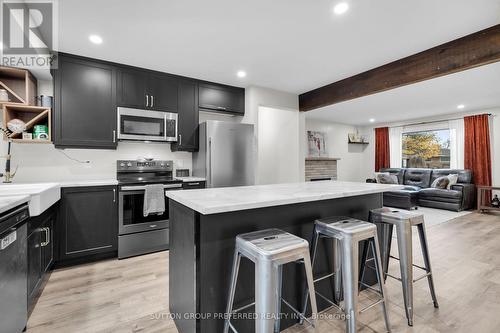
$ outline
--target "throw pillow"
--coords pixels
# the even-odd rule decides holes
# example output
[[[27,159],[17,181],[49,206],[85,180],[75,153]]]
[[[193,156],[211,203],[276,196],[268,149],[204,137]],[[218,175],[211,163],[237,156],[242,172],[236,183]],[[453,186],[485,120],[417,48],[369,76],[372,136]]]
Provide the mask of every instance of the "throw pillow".
[[[449,180],[447,176],[443,176],[435,179],[431,185],[432,188],[442,189],[446,189],[450,181]]]
[[[377,183],[380,183],[379,178],[382,175],[390,175],[390,173],[388,172],[375,172],[374,175],[374,177]]]
[[[385,174],[379,176],[378,181],[381,184],[398,184],[398,180],[397,176],[389,174],[385,175]]]
[[[457,184],[458,180],[458,174],[450,174],[446,177],[449,179],[449,183],[447,187],[447,189],[451,189],[451,186]]]

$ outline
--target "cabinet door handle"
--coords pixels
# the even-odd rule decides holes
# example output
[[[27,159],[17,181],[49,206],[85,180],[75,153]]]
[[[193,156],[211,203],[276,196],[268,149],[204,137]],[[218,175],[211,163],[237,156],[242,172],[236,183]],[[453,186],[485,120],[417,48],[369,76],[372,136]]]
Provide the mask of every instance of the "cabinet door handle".
[[[116,143],[116,130],[113,130],[113,143]]]
[[[182,145],[182,136],[183,135],[179,134],[179,145]]]
[[[196,183],[188,183],[188,186],[196,186],[201,184],[198,182],[194,182]]]
[[[149,96],[150,95],[146,94],[146,107],[150,106],[149,105]]]
[[[151,107],[155,106],[154,105],[154,95],[151,95]]]
[[[116,189],[113,189],[113,203],[116,203]]]
[[[218,106],[217,109],[224,110],[228,109],[226,107]]]
[[[49,228],[45,227],[40,229],[45,233],[45,241],[40,243],[40,246],[43,247],[47,246],[50,242],[50,232]]]

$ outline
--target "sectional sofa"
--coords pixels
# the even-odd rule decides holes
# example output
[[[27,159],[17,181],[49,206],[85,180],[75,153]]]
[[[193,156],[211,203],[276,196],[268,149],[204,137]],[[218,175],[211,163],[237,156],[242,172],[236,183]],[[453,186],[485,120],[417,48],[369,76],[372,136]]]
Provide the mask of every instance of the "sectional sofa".
[[[401,208],[410,210],[419,206],[436,208],[457,211],[466,210],[472,208],[475,200],[475,186],[472,182],[472,171],[461,169],[432,169],[410,168],[388,168],[379,170],[382,172],[387,172],[393,175],[397,176],[399,184],[405,185],[404,189],[384,193],[384,206]],[[436,178],[450,174],[458,174],[458,182],[449,189],[444,189],[432,188],[431,185]],[[367,182],[374,182],[374,179],[368,179]]]

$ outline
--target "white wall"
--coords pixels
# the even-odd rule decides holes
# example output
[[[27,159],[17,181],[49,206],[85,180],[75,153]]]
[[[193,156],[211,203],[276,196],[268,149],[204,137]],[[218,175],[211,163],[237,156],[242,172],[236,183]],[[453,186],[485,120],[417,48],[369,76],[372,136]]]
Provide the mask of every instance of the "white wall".
[[[51,144],[14,144],[12,151],[12,169],[19,165],[18,172],[14,179],[15,182],[30,182],[76,180],[111,179],[116,179],[116,159],[135,159],[139,157],[153,157],[157,159],[173,160],[175,168],[186,168],[191,169],[191,153],[181,152],[170,152],[170,144],[150,143],[125,143],[119,142],[117,150],[70,149],[61,150],[57,149]],[[82,161],[89,160],[90,163],[80,163],[66,157],[63,153],[71,157]],[[2,141],[4,150],[7,144]]]
[[[378,124],[373,127],[367,127],[362,130],[363,132],[368,134],[370,142],[374,142],[374,127],[394,126],[398,126],[411,123],[416,123],[428,121],[436,121],[476,114],[490,113],[494,115],[490,120],[491,149],[492,159],[492,180],[494,185],[500,185],[500,108],[492,108],[494,109],[479,110],[468,112],[458,113],[428,118],[423,118],[405,122]],[[364,155],[363,169],[362,172],[363,177],[368,178],[373,176],[375,159],[375,152],[374,145],[370,144]]]
[[[258,160],[259,160],[257,172],[259,176],[259,184],[266,184],[296,182],[300,180],[300,170],[298,161],[303,157],[300,150],[302,138],[299,134],[299,112],[296,110],[259,107],[258,118]]]
[[[299,115],[299,128],[304,127],[304,116],[299,113],[298,109],[299,105],[298,100],[298,95],[261,87],[252,86],[246,89],[245,110],[245,115],[242,120],[243,123],[254,124],[254,144],[256,153],[255,166],[255,184],[267,183],[271,177],[267,173],[269,169],[266,167],[267,161],[261,159],[258,152],[259,146],[259,107],[265,107],[288,110],[295,112]],[[304,160],[300,158],[297,162],[299,173],[297,181],[302,181],[304,178]],[[297,145],[299,150],[302,151],[300,147],[302,139],[297,141],[292,140],[290,145]],[[287,138],[282,138],[282,140],[287,140]],[[298,135],[302,135],[300,131]],[[303,134],[305,139],[305,132]]]
[[[373,143],[370,139],[370,145],[364,145],[348,144],[348,134],[359,132],[360,135],[365,135],[364,129],[349,125],[306,118],[305,126],[305,130],[326,132],[326,148],[328,157],[337,158],[341,158],[337,163],[337,179],[343,181],[365,181],[363,166],[365,153]],[[305,147],[305,152],[307,155],[307,147]]]

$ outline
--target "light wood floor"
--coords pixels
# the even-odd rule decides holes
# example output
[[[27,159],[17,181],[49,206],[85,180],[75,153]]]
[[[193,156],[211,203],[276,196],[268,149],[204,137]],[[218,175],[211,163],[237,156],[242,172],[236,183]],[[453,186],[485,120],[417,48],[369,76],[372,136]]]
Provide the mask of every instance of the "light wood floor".
[[[440,308],[433,308],[426,281],[422,280],[416,283],[414,292],[415,302],[415,316],[413,329],[407,326],[403,308],[401,288],[397,281],[388,279],[386,286],[390,301],[390,316],[393,332],[500,332],[500,215],[481,215],[473,213],[439,225],[428,227],[432,263]],[[177,333],[174,322],[167,316],[168,310],[168,251],[119,261],[112,260],[54,271],[28,323],[28,333],[49,332],[79,333],[88,332],[152,332]],[[385,332],[380,308],[375,307],[360,315],[359,332]],[[320,321],[316,329],[308,326],[297,326],[287,329],[286,333],[329,332],[344,332],[344,322],[334,319]],[[422,264],[418,243],[415,239],[415,262]],[[362,303],[373,297],[368,291],[361,294]],[[393,262],[389,271],[397,274],[397,263]]]

